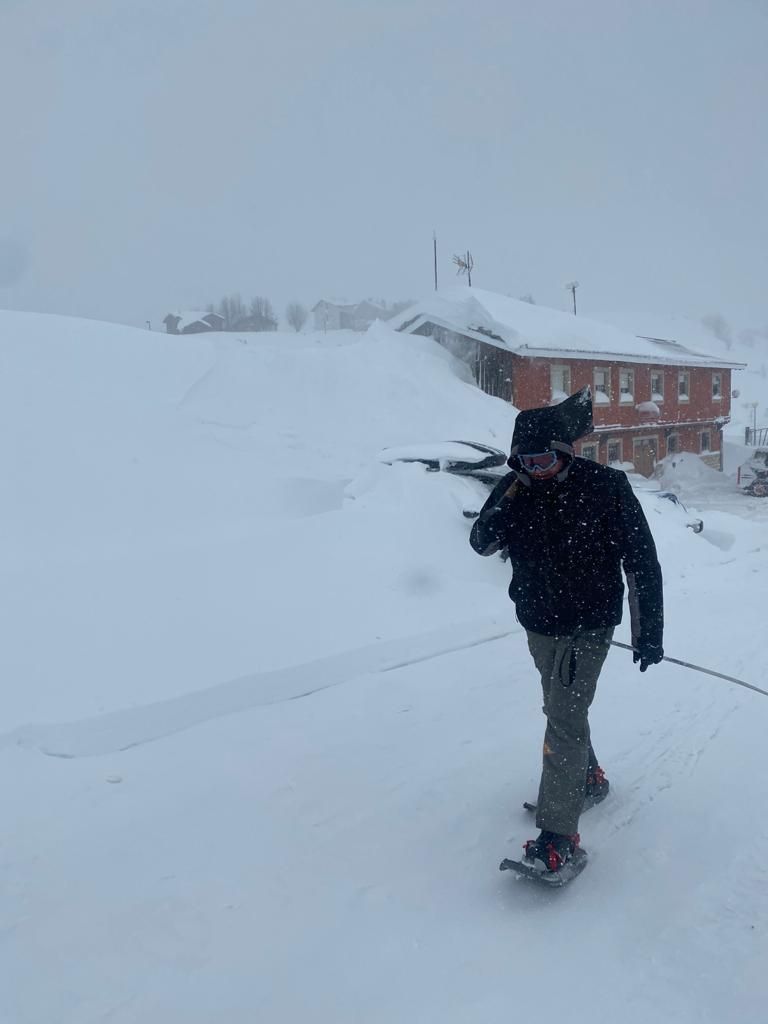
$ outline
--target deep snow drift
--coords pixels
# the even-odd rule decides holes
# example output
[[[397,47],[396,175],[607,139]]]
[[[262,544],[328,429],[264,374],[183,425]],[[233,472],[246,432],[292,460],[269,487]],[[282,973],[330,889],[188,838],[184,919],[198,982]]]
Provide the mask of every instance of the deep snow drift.
[[[536,830],[519,805],[535,793],[543,723],[533,668],[505,592],[509,570],[499,558],[480,559],[470,550],[464,508],[473,484],[414,465],[384,465],[381,449],[464,438],[507,447],[514,410],[478,391],[438,345],[376,326],[367,334],[172,337],[62,318],[2,313],[0,329],[3,502],[2,547],[5,813],[0,1020],[28,1024],[216,1022],[502,1022],[548,1011],[575,1021],[718,1021],[761,1015],[768,993],[764,965],[768,956],[764,744],[768,699],[667,664],[640,675],[624,651],[611,652],[593,711],[594,742],[614,785],[611,799],[582,818],[582,837],[592,862],[579,881],[563,893],[536,893],[496,870]],[[757,611],[766,593],[768,502],[718,503],[717,489],[682,474],[680,492],[693,480],[709,507],[699,536],[648,487],[640,494],[659,547],[666,583],[668,653],[766,686],[766,660]]]

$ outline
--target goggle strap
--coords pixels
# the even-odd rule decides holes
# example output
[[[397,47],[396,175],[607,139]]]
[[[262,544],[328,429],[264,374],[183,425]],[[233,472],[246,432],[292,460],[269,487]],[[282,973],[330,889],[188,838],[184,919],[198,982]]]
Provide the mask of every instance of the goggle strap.
[[[546,450],[554,449],[573,456],[574,454],[574,450],[573,446],[563,442],[552,440]],[[520,456],[520,445],[514,445],[510,451],[510,457]]]

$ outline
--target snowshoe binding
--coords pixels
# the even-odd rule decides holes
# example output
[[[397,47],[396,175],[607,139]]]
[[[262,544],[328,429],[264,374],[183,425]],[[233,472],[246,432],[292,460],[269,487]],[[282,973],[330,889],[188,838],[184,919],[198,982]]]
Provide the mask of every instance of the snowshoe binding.
[[[527,841],[524,845],[524,859],[540,871],[557,872],[570,860],[579,844],[580,838],[578,834],[572,835],[565,835],[543,830],[537,839]]]
[[[511,870],[520,876],[546,885],[559,887],[568,883],[582,871],[587,862],[586,852],[579,846],[580,840],[579,835],[564,835],[543,830],[537,839],[527,841],[524,845],[524,855],[521,861],[505,859],[500,865],[500,870]]]
[[[588,772],[586,781],[584,805],[583,810],[593,806],[601,802],[608,796],[610,787],[609,782],[602,767],[597,766],[594,770]]]

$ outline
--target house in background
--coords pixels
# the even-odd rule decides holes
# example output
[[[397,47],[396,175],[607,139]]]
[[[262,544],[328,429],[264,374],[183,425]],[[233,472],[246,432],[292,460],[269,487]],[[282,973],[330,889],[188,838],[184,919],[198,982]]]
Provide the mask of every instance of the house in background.
[[[636,472],[650,477],[658,460],[679,451],[697,452],[712,467],[722,469],[722,428],[730,419],[731,371],[744,365],[697,353],[670,339],[640,337],[614,326],[523,302],[479,289],[453,288],[432,294],[391,319],[389,324],[398,331],[432,337],[468,365],[479,388],[524,410],[556,403],[587,385],[592,388],[595,432],[577,442],[576,454],[606,464],[633,464]]]
[[[365,331],[377,319],[385,319],[390,315],[385,309],[367,300],[354,304],[343,304],[320,299],[312,308],[315,329],[324,331],[331,330],[348,329],[358,331]]]
[[[211,331],[223,331],[225,319],[217,313],[209,312],[179,312],[169,314],[163,319],[168,334],[193,334]]]

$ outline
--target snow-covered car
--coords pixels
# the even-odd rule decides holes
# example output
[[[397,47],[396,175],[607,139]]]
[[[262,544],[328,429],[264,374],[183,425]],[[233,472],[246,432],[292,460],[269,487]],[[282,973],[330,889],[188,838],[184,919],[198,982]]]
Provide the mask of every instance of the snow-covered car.
[[[463,479],[465,485],[457,496],[463,517],[471,519],[476,518],[487,496],[498,481],[509,471],[506,465],[507,456],[505,452],[483,443],[466,441],[445,441],[403,446],[386,449],[379,454],[379,461],[385,464],[402,463],[421,463],[431,472],[445,472]]]
[[[390,465],[395,462],[422,463],[431,472],[444,472],[478,481],[483,487],[474,489],[462,511],[466,518],[476,518],[487,495],[500,478],[508,472],[506,453],[486,444],[467,441],[447,441],[403,446],[386,449],[379,456],[380,461]],[[679,520],[683,526],[699,534],[703,529],[703,520],[688,510],[674,491],[652,489],[651,481],[632,475],[630,481],[635,489],[644,494],[651,494],[657,500],[652,508],[661,515],[669,515]]]
[[[702,532],[704,527],[703,520],[690,513],[677,494],[671,491],[659,491],[653,492],[656,498],[663,501],[667,501],[673,506],[680,510],[683,514],[682,518],[686,527],[691,529],[694,533],[698,533]]]
[[[389,465],[395,462],[419,462],[432,473],[452,473],[456,476],[470,476],[492,488],[507,472],[507,454],[487,444],[482,444],[478,441],[435,441],[428,444],[404,444],[384,450],[379,457],[379,461]]]
[[[457,475],[470,476],[492,486],[507,472],[506,464],[507,456],[503,451],[481,443],[464,441],[448,441],[425,444],[401,446],[383,450],[378,459],[387,465],[396,462],[417,462],[426,466],[428,470],[435,472],[442,471]]]
[[[768,497],[768,450],[758,449],[753,454],[750,459],[739,467],[737,479],[740,487],[747,494],[757,497]]]

